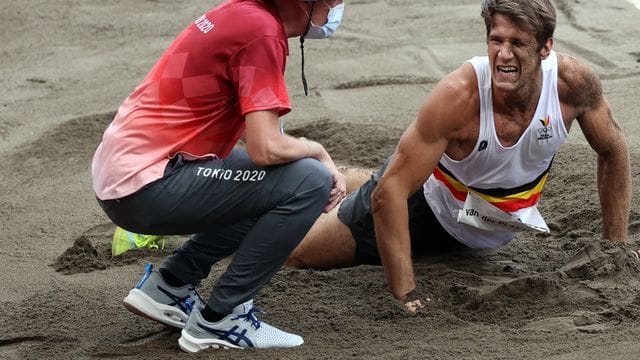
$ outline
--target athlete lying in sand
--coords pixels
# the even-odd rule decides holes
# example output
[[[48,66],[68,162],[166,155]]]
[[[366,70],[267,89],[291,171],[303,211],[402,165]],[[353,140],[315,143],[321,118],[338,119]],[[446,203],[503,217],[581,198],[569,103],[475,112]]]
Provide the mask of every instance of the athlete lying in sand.
[[[517,227],[533,227],[544,231],[546,226],[536,207],[555,154],[566,139],[570,128],[576,119],[587,140],[598,156],[597,181],[603,220],[603,238],[620,243],[626,243],[630,201],[630,174],[629,155],[623,132],[613,118],[597,75],[582,62],[568,55],[554,52],[555,9],[548,0],[485,0],[481,7],[487,30],[487,57],[474,57],[445,77],[433,90],[422,105],[417,118],[405,132],[389,161],[357,190],[349,195],[340,206],[318,220],[287,262],[288,266],[326,269],[364,263],[381,263],[392,293],[412,313],[424,305],[417,294],[411,256],[435,246],[463,244],[471,248],[495,248],[509,243],[516,235]],[[504,219],[510,216],[521,219],[511,223]]]

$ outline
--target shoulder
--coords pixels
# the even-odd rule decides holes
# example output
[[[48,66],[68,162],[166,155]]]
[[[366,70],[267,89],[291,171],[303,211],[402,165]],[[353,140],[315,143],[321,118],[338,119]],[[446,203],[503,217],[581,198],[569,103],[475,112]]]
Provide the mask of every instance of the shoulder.
[[[470,63],[465,63],[448,74],[439,82],[438,87],[445,91],[453,92],[457,93],[461,92],[470,93],[477,93],[477,79],[475,71],[473,67]]]
[[[470,97],[477,97],[478,91],[478,83],[473,66],[469,63],[465,63],[442,78],[435,86],[427,98],[425,104],[428,105],[433,102],[432,99],[436,99],[438,103],[449,107],[452,105],[469,103]]]
[[[450,73],[440,80],[429,94],[421,106],[418,118],[418,123],[423,125],[427,129],[452,135],[464,128],[470,123],[469,119],[474,119],[476,114],[478,114],[479,104],[478,83],[474,68],[471,64],[466,63],[461,66]]]
[[[441,115],[445,116],[449,115],[458,118],[464,118],[465,111],[475,111],[479,105],[478,82],[474,68],[470,63],[465,63],[441,79],[432,91],[424,104],[431,109],[437,109]]]
[[[558,53],[558,89],[560,100],[564,103],[575,108],[578,113],[596,107],[600,102],[602,98],[602,86],[598,74],[594,71],[584,62],[572,56],[566,54]]]
[[[261,36],[268,37],[276,37],[286,39],[281,21],[273,9],[268,8],[263,3],[252,1],[233,1],[222,5],[213,9],[211,13],[217,23],[225,27],[238,33],[238,35],[245,34],[251,37],[257,37]]]

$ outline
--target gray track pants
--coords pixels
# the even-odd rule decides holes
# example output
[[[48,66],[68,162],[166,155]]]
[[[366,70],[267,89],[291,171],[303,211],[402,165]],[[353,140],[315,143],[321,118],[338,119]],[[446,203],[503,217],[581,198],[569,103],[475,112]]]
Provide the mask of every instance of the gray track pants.
[[[136,193],[118,200],[99,201],[106,213],[117,225],[134,232],[146,234],[194,234],[161,265],[184,282],[196,285],[208,275],[213,264],[235,252],[233,259],[213,288],[208,304],[214,311],[223,314],[230,313],[233,307],[252,298],[259,289],[266,284],[285,262],[291,252],[303,238],[326,205],[332,185],[330,173],[321,163],[313,159],[303,159],[278,166],[256,167],[243,149],[235,149],[227,158],[201,161],[185,161],[179,156],[170,161],[163,178],[148,185]]]

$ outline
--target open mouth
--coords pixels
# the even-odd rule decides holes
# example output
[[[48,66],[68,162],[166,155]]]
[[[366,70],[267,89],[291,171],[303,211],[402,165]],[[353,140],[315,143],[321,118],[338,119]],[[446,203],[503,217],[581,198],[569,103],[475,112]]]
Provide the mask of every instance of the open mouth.
[[[517,67],[513,66],[497,66],[498,73],[499,72],[505,74],[512,75],[517,73],[518,71]]]

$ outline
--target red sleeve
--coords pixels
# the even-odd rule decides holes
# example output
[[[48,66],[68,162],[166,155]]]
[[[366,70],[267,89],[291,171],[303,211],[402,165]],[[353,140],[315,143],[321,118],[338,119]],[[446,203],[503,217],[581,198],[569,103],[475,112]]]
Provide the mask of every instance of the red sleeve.
[[[280,116],[289,112],[291,107],[284,77],[284,73],[286,62],[286,45],[276,37],[262,37],[247,44],[233,55],[230,60],[231,79],[238,93],[241,112],[243,116],[252,111],[265,110],[277,110]]]

